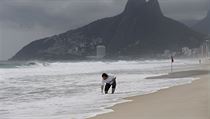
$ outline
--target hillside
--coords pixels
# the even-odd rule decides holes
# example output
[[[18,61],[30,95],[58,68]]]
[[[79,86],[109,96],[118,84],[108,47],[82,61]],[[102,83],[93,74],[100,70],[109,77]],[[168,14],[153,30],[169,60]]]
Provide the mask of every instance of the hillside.
[[[149,0],[148,2],[145,0],[128,0],[127,4],[124,11],[120,14],[113,17],[106,18],[98,20],[78,29],[68,31],[62,34],[50,37],[35,41],[26,46],[15,55],[11,60],[20,60],[43,59],[83,59],[87,56],[95,54],[96,46],[101,44],[106,46],[107,50],[107,57],[130,56],[142,56],[160,53],[167,49],[173,51],[177,51],[184,47],[194,48],[199,46],[202,41],[202,35],[192,30],[183,24],[171,19],[164,16],[162,12],[158,0]]]

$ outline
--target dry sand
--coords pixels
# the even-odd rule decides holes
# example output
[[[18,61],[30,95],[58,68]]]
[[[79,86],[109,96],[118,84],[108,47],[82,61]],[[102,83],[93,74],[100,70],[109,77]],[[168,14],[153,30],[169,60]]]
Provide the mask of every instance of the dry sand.
[[[140,96],[129,98],[127,99],[130,100],[134,100],[131,102],[117,105],[111,108],[115,111],[110,113],[97,116],[90,119],[210,119],[210,114],[209,116],[210,110],[209,111],[210,91],[210,87],[209,89],[210,83],[210,74],[206,74],[209,72],[204,70],[200,71],[198,71],[192,70],[194,71],[189,71],[179,72],[168,75],[156,77],[151,77],[148,79],[163,78],[187,77],[196,75],[201,78],[200,80],[196,80],[191,84],[181,86],[173,87],[168,89],[162,90],[156,93]]]

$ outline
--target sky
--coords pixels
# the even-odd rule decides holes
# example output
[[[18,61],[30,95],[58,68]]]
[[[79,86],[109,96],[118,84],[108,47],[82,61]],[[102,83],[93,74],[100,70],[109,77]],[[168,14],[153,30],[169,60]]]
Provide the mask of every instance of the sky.
[[[116,15],[122,12],[126,4],[127,0],[0,0],[0,60],[4,60],[10,58],[24,46],[33,41],[42,38],[49,36],[58,34],[87,24],[95,20],[107,17]],[[210,0],[159,0],[163,13],[168,17],[181,21],[193,21],[198,20],[204,18],[209,8]]]

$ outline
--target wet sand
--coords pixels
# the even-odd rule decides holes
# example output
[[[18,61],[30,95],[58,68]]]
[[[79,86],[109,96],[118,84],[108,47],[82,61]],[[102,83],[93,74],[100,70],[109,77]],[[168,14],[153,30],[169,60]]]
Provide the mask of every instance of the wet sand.
[[[210,75],[208,70],[192,70],[190,71],[184,71],[172,73],[168,74],[170,75],[166,75],[155,77],[149,77],[148,80],[151,79],[173,78],[194,77],[199,77],[200,79],[195,81],[191,84],[184,85],[158,91],[158,92],[151,94],[127,98],[129,100],[134,100],[131,102],[117,105],[111,108],[111,109],[115,110],[113,112],[97,116],[90,119],[210,119],[210,114],[209,116],[210,110],[209,111],[210,93]],[[209,68],[205,68],[203,69],[207,69]]]

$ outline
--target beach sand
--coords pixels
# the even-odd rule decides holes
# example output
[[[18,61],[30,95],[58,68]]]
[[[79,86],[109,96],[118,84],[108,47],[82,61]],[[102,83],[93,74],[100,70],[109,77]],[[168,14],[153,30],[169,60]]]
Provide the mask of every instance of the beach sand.
[[[209,106],[210,108],[209,100],[210,102],[210,76],[209,71],[205,70],[191,70],[193,71],[188,71],[178,72],[167,75],[155,77],[149,77],[148,80],[150,79],[163,78],[177,78],[188,77],[192,76],[201,78],[197,80],[190,84],[174,87],[167,89],[161,90],[155,93],[146,95],[127,98],[127,100],[134,100],[131,102],[126,103],[122,104],[119,104],[111,108],[111,109],[115,110],[113,112],[97,116],[90,119],[210,119],[210,114],[209,116],[210,111]]]

